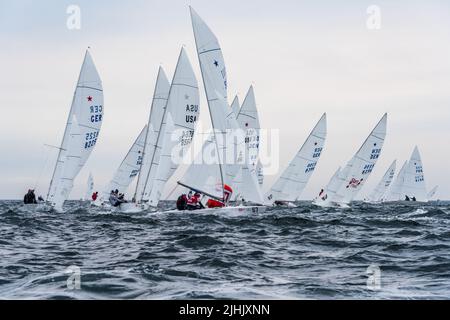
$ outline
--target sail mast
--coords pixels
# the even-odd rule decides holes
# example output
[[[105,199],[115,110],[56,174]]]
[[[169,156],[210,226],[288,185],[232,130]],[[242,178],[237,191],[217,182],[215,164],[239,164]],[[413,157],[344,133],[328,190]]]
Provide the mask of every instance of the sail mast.
[[[144,146],[142,156],[142,160],[140,165],[138,177],[134,194],[133,199],[137,200],[137,195],[140,179],[141,179],[142,169],[144,162],[146,151],[148,135],[148,133],[150,129],[150,124],[152,116],[153,112],[154,114],[154,109],[152,105],[147,125],[146,133],[144,142]],[[160,75],[162,71],[162,67],[160,66],[158,70],[157,79],[155,86],[153,98],[153,101],[156,97],[157,93],[158,81],[160,77]],[[145,189],[144,187],[143,191],[143,193]],[[161,120],[161,124],[162,126],[162,122]]]
[[[202,79],[208,104],[208,108],[210,112],[210,116],[216,148],[219,159],[219,168],[221,183],[223,200],[225,200],[224,178],[223,173],[222,165],[220,157],[220,153],[218,144],[217,139],[215,127],[213,118],[210,105],[210,101],[212,101],[209,96],[205,81],[204,70],[200,57],[200,53],[198,49],[199,48],[198,44],[198,40],[196,34],[196,32],[194,32],[194,39],[196,44],[197,50],[197,54],[202,75]],[[190,5],[191,20],[193,28],[194,30],[195,28],[194,23],[192,18],[193,14],[193,9]]]

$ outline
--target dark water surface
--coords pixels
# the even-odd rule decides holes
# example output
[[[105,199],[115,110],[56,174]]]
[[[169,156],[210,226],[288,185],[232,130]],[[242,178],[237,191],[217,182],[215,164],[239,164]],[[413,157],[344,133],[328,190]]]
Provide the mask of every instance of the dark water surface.
[[[213,214],[207,215],[172,213],[148,214],[131,214],[111,213],[76,201],[68,203],[69,213],[59,214],[27,208],[18,202],[2,201],[0,205],[0,299],[51,299],[64,298],[87,299],[202,299],[218,298],[249,299],[445,299],[450,298],[450,205],[408,205],[402,204],[378,205],[356,204],[350,209],[320,209],[306,202],[300,203],[298,208],[272,208],[261,214],[236,217]],[[165,208],[172,208],[174,203],[164,203]],[[81,289],[72,288],[79,283]]]

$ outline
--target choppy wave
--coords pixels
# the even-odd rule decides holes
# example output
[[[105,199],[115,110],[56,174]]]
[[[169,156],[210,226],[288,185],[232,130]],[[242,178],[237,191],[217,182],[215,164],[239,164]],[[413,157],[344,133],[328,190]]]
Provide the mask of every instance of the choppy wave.
[[[308,202],[300,202],[297,208],[270,208],[265,213],[230,217],[216,214],[201,215],[193,213],[128,214],[109,212],[78,201],[68,202],[68,214],[58,214],[12,201],[2,201],[0,207],[0,299],[209,299],[222,298],[245,299],[384,299],[435,299],[450,298],[450,205],[391,204],[375,205],[358,203],[347,209],[324,209],[313,206]],[[165,209],[172,208],[174,203],[163,203]],[[75,286],[78,282],[78,269],[80,289]]]

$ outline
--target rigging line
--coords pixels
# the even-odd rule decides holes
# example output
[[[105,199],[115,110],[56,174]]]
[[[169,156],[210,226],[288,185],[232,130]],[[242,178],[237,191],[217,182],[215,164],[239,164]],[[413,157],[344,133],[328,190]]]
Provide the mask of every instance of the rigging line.
[[[43,173],[45,170],[46,169],[49,158],[49,151],[47,151],[43,167],[42,168],[39,173],[33,189],[36,189],[43,174]],[[45,147],[46,147],[45,143],[44,146]]]

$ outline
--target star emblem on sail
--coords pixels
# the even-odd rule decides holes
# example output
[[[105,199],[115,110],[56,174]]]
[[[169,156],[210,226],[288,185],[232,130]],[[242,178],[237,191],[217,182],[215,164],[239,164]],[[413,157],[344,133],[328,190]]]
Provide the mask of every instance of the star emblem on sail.
[[[226,198],[225,185],[232,185],[234,177],[242,165],[247,165],[243,150],[245,150],[245,139],[243,134],[235,134],[241,129],[236,120],[236,116],[228,104],[227,99],[226,73],[225,66],[219,74],[213,69],[225,65],[221,48],[215,35],[211,30],[192,8],[190,8],[192,23],[198,56],[213,129],[213,133],[209,136],[197,158],[180,181],[179,184],[189,189],[198,191],[208,196],[225,202]],[[213,148],[218,159],[214,163],[208,164],[208,152]],[[259,192],[256,203],[264,203],[256,180],[256,188]],[[215,61],[211,66],[210,61]],[[227,157],[231,153],[231,158]]]

